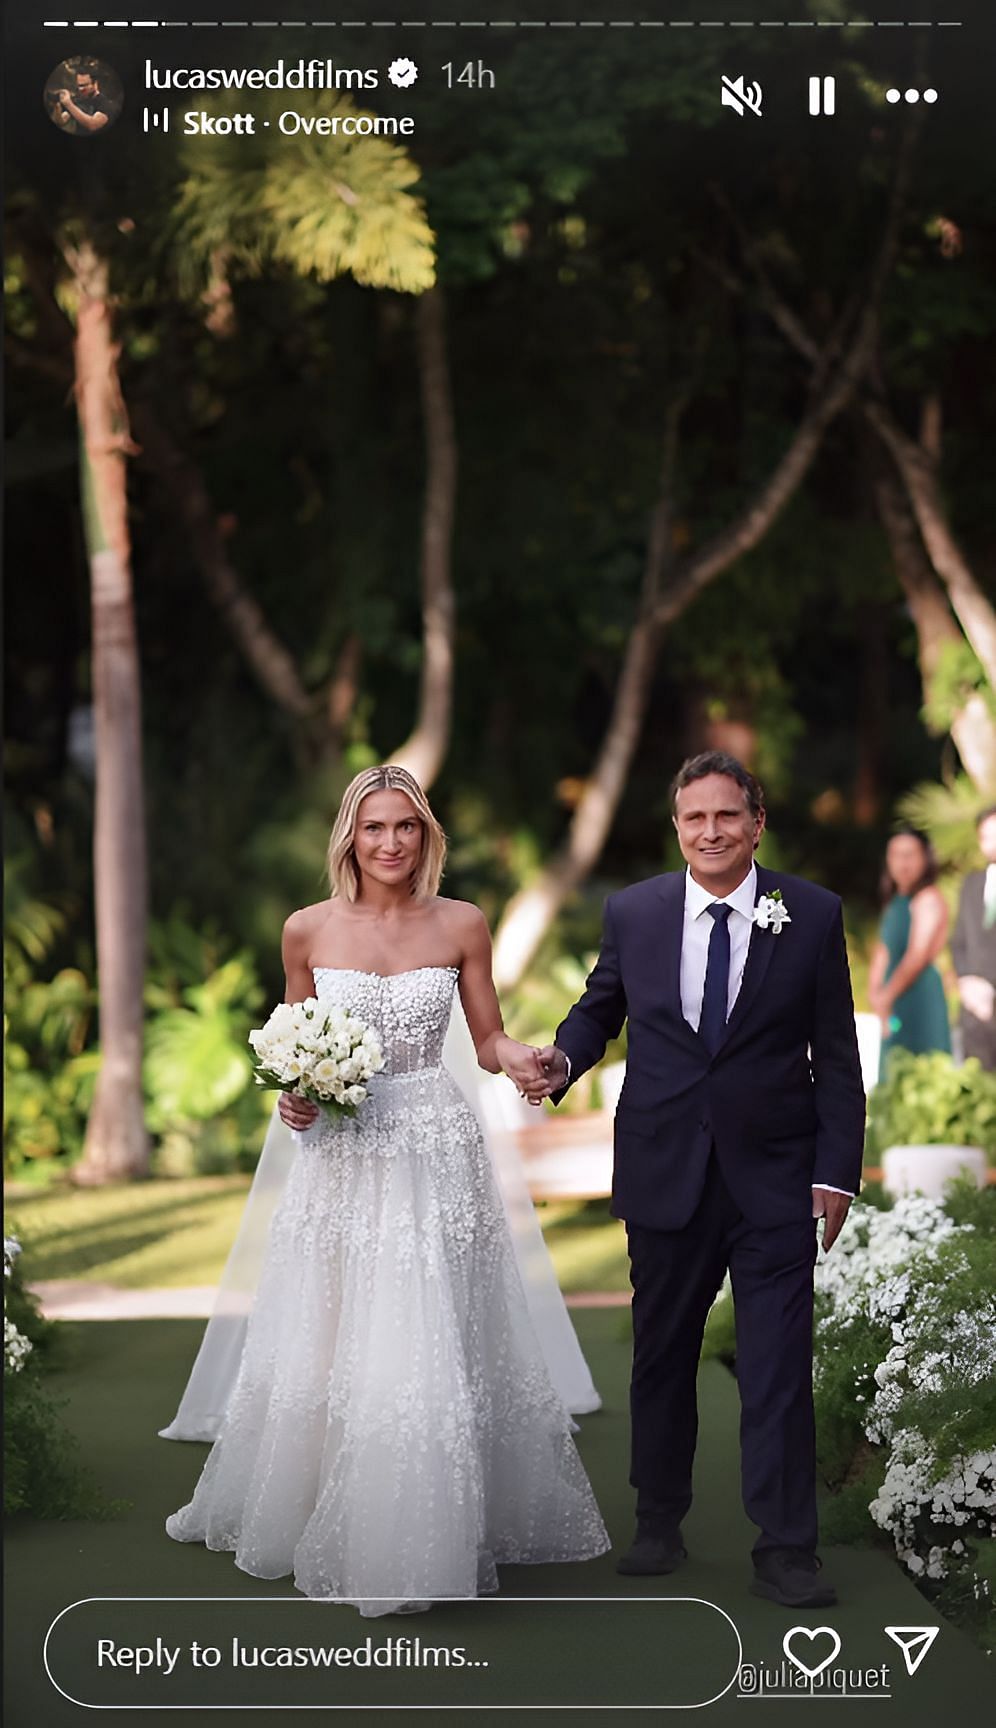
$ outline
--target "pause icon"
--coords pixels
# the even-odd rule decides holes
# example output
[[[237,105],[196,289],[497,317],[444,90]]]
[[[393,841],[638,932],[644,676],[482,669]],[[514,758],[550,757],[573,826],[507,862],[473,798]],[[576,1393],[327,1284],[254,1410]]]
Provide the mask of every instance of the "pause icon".
[[[814,116],[822,114],[831,115],[835,112],[835,79],[831,76],[822,77],[810,77],[808,82],[809,94],[809,113]]]

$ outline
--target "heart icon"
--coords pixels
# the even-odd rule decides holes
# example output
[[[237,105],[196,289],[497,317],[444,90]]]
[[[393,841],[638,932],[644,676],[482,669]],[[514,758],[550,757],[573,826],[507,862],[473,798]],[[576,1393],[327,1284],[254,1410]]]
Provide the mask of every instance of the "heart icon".
[[[811,1629],[804,1626],[795,1626],[786,1633],[783,1642],[783,1651],[790,1661],[802,1672],[813,1679],[833,1662],[841,1650],[841,1641],[837,1632],[832,1628],[824,1626]],[[805,1639],[809,1641],[810,1649],[806,1654],[812,1656],[812,1646],[815,1639],[825,1639],[831,1640],[832,1649],[820,1660],[815,1662],[805,1659],[791,1647],[793,1639]]]

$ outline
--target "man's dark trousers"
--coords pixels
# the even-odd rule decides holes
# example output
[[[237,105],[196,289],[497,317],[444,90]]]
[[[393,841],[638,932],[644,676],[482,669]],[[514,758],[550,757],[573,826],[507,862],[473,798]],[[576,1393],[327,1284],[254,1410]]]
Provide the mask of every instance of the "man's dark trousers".
[[[637,1518],[652,1529],[676,1527],[689,1509],[697,1425],[695,1385],[703,1332],[709,1308],[729,1266],[733,1285],[736,1322],[736,1368],[741,1400],[742,1494],[746,1511],[761,1531],[753,1552],[769,1547],[815,1548],[817,1537],[812,1362],[813,1266],[817,1249],[814,1219],[765,1227],[747,1223],[728,1191],[714,1154],[710,1159],[702,1196],[690,1226],[670,1231],[627,1224],[633,1291],[634,1362],[631,1389],[632,1457],[630,1481],[637,1491]]]

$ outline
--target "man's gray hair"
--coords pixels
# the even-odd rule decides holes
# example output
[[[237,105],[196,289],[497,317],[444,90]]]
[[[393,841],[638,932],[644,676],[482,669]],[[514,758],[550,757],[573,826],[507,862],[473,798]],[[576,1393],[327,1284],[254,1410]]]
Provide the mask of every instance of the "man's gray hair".
[[[677,793],[695,781],[714,774],[726,776],[736,781],[744,793],[747,806],[753,818],[757,819],[765,813],[765,802],[763,789],[759,781],[738,759],[722,751],[707,751],[685,760],[674,777],[671,788],[672,811],[676,810]]]

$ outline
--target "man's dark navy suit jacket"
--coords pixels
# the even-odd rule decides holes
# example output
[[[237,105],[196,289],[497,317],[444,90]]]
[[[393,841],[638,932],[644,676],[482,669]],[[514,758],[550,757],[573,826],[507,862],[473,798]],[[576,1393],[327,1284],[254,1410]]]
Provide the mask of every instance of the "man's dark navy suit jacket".
[[[607,899],[601,952],[580,999],[557,1030],[556,1044],[570,1058],[572,1082],[601,1059],[606,1045],[628,1020],[628,1065],[616,1116],[612,1212],[647,1228],[677,1229],[689,1222],[701,1195],[712,1148],[731,1194],[750,1224],[775,1225],[811,1216],[813,1182],[856,1192],[860,1183],[865,1109],[840,899],[818,885],[757,867],[758,898],[779,889],[791,920],[778,932],[753,926],[741,987],[721,1046],[712,1056],[682,1014],[679,982],[686,873],[669,873],[629,886]]]

